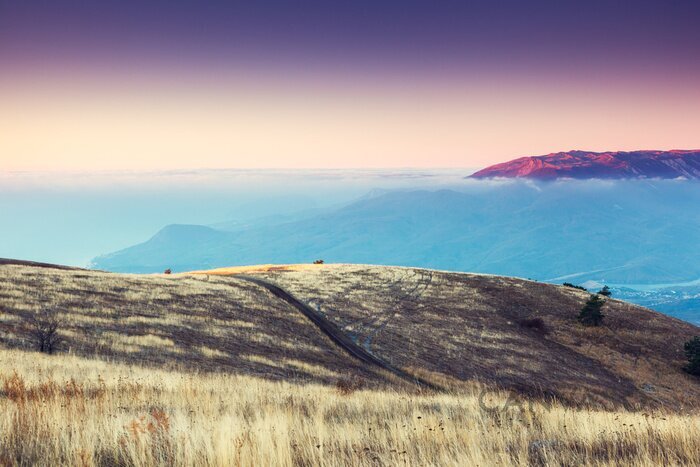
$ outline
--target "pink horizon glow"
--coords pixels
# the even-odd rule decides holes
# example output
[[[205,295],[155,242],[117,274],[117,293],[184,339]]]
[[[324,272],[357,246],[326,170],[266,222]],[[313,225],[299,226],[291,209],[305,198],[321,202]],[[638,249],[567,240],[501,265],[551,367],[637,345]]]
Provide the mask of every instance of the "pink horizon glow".
[[[209,168],[306,168],[481,167],[519,157],[573,149],[594,150],[680,149],[700,147],[700,91],[691,79],[650,77],[633,81],[580,79],[562,74],[509,74],[456,72],[437,76],[356,75],[311,72],[282,75],[269,72],[167,74],[162,69],[130,74],[107,69],[56,71],[20,67],[0,78],[0,170],[135,170]]]

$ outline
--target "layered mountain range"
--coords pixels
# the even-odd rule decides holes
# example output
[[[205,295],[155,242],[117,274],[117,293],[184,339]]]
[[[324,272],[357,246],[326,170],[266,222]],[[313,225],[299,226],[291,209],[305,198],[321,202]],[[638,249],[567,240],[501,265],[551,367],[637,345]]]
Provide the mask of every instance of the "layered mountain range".
[[[471,175],[472,178],[493,178],[497,177],[545,179],[566,178],[585,179],[596,178],[613,179],[646,178],[673,179],[677,178],[700,179],[700,150],[680,150],[660,151],[654,150],[623,152],[624,151],[595,152],[574,150],[574,151],[552,153],[543,156],[523,157],[485,168]]]
[[[161,272],[167,268],[180,271],[246,264],[310,262],[319,258],[332,262],[417,266],[440,269],[510,275],[550,281],[597,281],[614,284],[665,284],[692,281],[700,277],[700,211],[700,188],[697,181],[662,180],[582,181],[575,180],[569,183],[542,183],[519,180],[515,181],[479,181],[461,190],[397,191],[364,198],[342,208],[306,217],[222,228],[197,225],[169,225],[145,242],[95,259],[93,267],[120,272]]]
[[[169,225],[142,244],[95,258],[92,267],[118,272],[160,272],[168,268],[175,272],[238,265],[268,263],[308,263],[320,258],[328,262],[411,266],[532,278],[554,283],[591,281],[612,286],[617,296],[676,315],[693,322],[700,322],[700,242],[700,151],[648,151],[596,153],[575,151],[525,158],[483,169],[453,189],[377,191],[344,206],[288,215],[281,218],[202,225]]]

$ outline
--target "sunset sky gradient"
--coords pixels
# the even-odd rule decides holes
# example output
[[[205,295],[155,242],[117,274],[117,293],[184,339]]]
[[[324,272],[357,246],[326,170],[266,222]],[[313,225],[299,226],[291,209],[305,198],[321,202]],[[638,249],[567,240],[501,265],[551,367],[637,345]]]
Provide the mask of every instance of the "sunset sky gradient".
[[[313,1],[198,2],[188,1],[109,2],[0,1],[0,170],[143,170],[211,168],[479,167],[511,158],[571,149],[610,150],[700,148],[700,1],[521,2]]]

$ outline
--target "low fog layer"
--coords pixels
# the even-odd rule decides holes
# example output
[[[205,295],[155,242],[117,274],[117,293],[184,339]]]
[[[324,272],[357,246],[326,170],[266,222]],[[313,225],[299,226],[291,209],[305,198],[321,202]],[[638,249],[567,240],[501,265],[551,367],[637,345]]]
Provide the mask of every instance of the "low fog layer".
[[[269,221],[276,217],[342,205],[373,191],[406,187],[429,187],[460,183],[462,177],[471,171],[467,170],[304,170],[201,170],[150,172],[53,173],[49,172],[0,172],[0,215],[6,222],[0,232],[0,256],[80,266],[86,266],[93,257],[141,242],[166,225],[176,223],[209,225],[216,224],[238,224],[265,217]]]
[[[582,282],[591,280],[617,284],[670,284],[700,278],[700,214],[696,211],[700,201],[700,183],[680,180],[580,181],[564,180],[546,183],[516,180],[466,181],[449,189],[434,187],[376,192],[348,205],[274,223],[270,221],[222,224],[214,228],[190,225],[172,225],[165,228],[144,244],[96,259],[96,266],[117,271],[156,272],[168,267],[182,270],[240,264],[306,262],[319,258],[332,262],[388,264],[513,275],[541,280]]]
[[[616,296],[696,322],[700,321],[700,287],[692,282],[700,279],[700,182],[684,180],[563,180],[551,182],[506,179],[494,180],[463,179],[472,171],[468,170],[296,171],[208,170],[180,172],[68,174],[63,175],[27,173],[1,175],[0,213],[7,223],[0,231],[0,256],[83,266],[88,265],[108,270],[130,272],[160,272],[167,268],[177,271],[246,264],[324,261],[414,266],[518,276],[551,282],[614,286]]]

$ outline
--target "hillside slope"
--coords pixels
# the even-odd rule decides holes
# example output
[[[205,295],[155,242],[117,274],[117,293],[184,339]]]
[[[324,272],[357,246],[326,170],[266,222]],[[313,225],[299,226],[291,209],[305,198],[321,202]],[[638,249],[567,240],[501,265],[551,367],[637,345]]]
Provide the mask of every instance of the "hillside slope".
[[[696,326],[613,299],[605,306],[606,324],[600,329],[581,328],[574,318],[588,295],[573,289],[510,278],[402,268],[350,265],[239,268],[170,276],[139,276],[8,265],[0,266],[0,345],[5,348],[31,349],[31,343],[24,329],[29,315],[38,309],[55,308],[62,312],[63,351],[133,364],[186,371],[215,372],[334,385],[344,378],[374,386],[411,384],[348,354],[298,310],[266,289],[235,275],[242,273],[281,287],[337,327],[356,344],[390,366],[451,391],[480,384],[535,398],[558,399],[570,404],[627,408],[662,407],[675,410],[695,405],[700,398],[700,383],[683,372],[682,342],[700,333]]]
[[[579,290],[505,277],[437,272],[420,269],[327,265],[299,271],[279,269],[260,274],[310,304],[356,339],[361,345],[399,367],[445,385],[467,381],[480,381],[536,396],[552,396],[575,403],[594,403],[633,406],[660,405],[679,406],[696,404],[700,394],[700,384],[681,370],[684,360],[681,343],[700,332],[699,327],[623,302],[611,299],[605,306],[606,319],[604,327],[591,329],[580,326],[574,318],[589,295]],[[535,319],[542,319],[544,329],[532,324]]]
[[[0,265],[0,347],[32,349],[33,343],[27,334],[28,317],[40,309],[55,309],[63,312],[61,331],[64,337],[61,351],[89,357],[95,355],[119,362],[187,371],[236,373],[276,380],[299,380],[333,385],[340,377],[352,377],[380,383],[384,378],[333,346],[329,340],[289,305],[276,299],[263,288],[247,282],[220,278],[122,275],[82,270],[63,270],[15,265]]]

